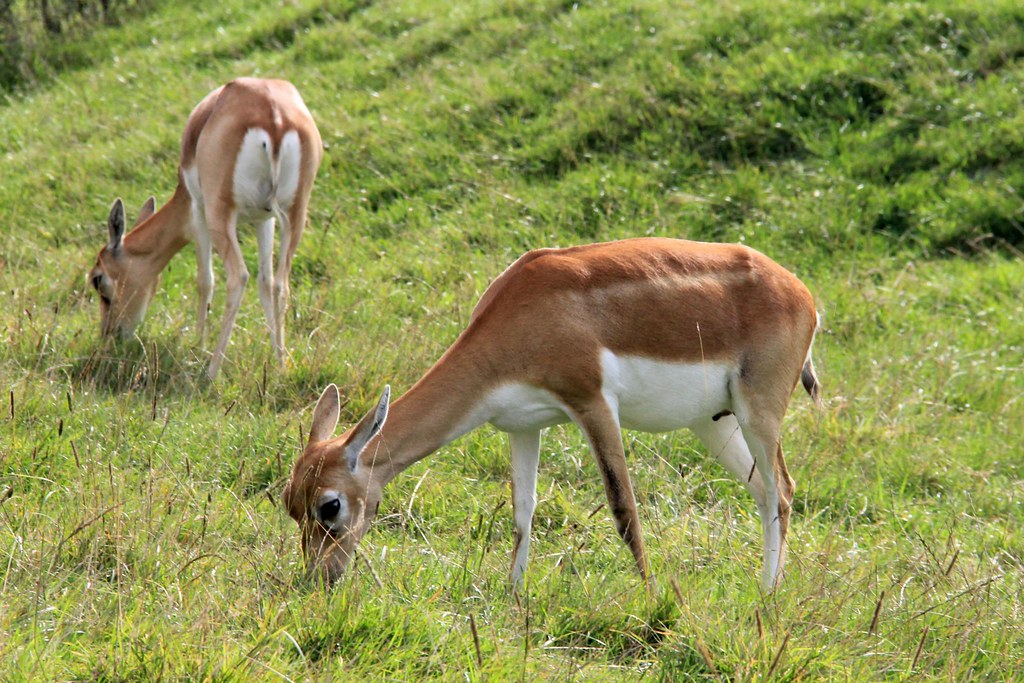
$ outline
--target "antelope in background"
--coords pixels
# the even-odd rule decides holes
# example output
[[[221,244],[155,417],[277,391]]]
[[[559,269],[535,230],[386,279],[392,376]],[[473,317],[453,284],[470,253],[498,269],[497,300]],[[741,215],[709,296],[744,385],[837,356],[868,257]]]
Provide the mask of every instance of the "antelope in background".
[[[249,274],[238,242],[238,222],[255,225],[258,247],[258,286],[273,348],[281,363],[285,357],[284,325],[290,292],[289,279],[293,256],[305,225],[310,194],[323,153],[320,133],[296,88],[287,81],[240,78],[213,91],[199,103],[188,118],[182,140],[177,189],[169,201],[157,212],[152,197],[144,206],[135,227],[125,235],[125,211],[120,198],[113,203],[108,220],[109,238],[88,278],[100,297],[102,335],[132,336],[154,294],[160,273],[173,256],[191,241],[196,242],[198,295],[197,332],[202,341],[213,292],[212,246],[223,260],[227,285],[227,299],[219,337],[207,371],[212,380],[220,369]],[[273,269],[275,219],[279,226],[280,242],[276,276]]]
[[[532,250],[512,264],[483,294],[467,327],[444,355],[408,392],[390,405],[387,386],[378,405],[350,430],[334,438],[340,410],[339,392],[332,383],[322,394],[314,410],[309,438],[283,493],[283,502],[300,527],[302,547],[308,566],[331,582],[342,574],[377,511],[385,485],[412,464],[487,421],[510,436],[515,537],[511,574],[513,586],[520,586],[527,565],[536,493],[541,430],[571,420],[583,430],[594,454],[618,532],[631,551],[641,576],[648,578],[647,561],[621,436],[621,427],[656,433],[689,427],[722,465],[745,485],[756,501],[764,533],[762,587],[771,591],[780,577],[794,487],[783,457],[779,432],[791,395],[798,380],[818,404],[819,386],[809,352],[819,322],[812,296],[798,278],[762,254],[745,246],[645,238],[567,248]]]

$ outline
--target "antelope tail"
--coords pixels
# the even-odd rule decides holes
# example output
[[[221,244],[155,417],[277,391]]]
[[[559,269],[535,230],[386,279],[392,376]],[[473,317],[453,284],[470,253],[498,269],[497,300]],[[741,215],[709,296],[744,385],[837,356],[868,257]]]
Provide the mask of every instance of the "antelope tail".
[[[811,354],[811,347],[809,346],[800,377],[802,385],[817,407],[821,407],[821,388],[820,383],[816,374]],[[815,332],[820,328],[820,313],[817,317]]]
[[[287,214],[280,205],[278,198],[281,159],[280,149],[275,156],[275,151],[270,143],[263,147],[267,155],[267,159],[270,175],[270,210],[277,222],[279,232],[290,232],[289,218]]]

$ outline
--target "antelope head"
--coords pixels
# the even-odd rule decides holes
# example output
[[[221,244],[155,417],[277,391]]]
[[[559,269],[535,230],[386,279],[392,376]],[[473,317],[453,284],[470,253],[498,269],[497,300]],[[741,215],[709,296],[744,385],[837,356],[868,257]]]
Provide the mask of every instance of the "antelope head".
[[[315,408],[308,442],[282,494],[284,506],[300,527],[302,549],[308,572],[313,575],[320,574],[329,584],[340,577],[354,556],[356,545],[365,534],[380,504],[382,483],[375,478],[372,458],[361,458],[369,442],[380,433],[388,414],[390,388],[386,387],[376,408],[368,413],[358,424],[339,437],[332,438],[339,419],[340,401],[337,386],[330,384],[324,391]]]
[[[147,274],[135,258],[124,249],[126,217],[122,201],[118,197],[112,205],[108,219],[109,240],[99,253],[96,262],[88,277],[100,300],[101,322],[101,335],[105,337],[115,335],[124,338],[132,337],[155,292],[158,278]],[[136,226],[148,219],[155,212],[155,199],[150,197],[140,211]]]

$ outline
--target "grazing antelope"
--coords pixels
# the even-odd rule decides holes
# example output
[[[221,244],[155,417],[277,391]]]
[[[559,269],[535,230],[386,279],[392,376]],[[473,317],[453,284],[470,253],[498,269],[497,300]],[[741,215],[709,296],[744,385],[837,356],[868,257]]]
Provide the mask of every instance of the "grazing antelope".
[[[795,276],[759,252],[744,246],[646,238],[561,249],[541,249],[524,254],[486,289],[463,333],[424,377],[390,407],[387,386],[377,407],[341,437],[332,437],[339,417],[339,393],[333,383],[323,392],[314,410],[309,438],[283,494],[284,505],[299,524],[306,563],[332,581],[342,573],[379,506],[384,485],[409,466],[486,421],[510,435],[515,532],[512,585],[520,585],[527,564],[536,490],[541,429],[571,420],[583,430],[595,456],[618,532],[631,550],[643,578],[649,574],[621,436],[621,427],[659,433],[688,426],[727,470],[744,483],[757,502],[764,536],[762,586],[771,591],[780,576],[794,486],[784,460],[779,437],[784,414],[798,379],[817,403],[820,389],[809,353],[819,319],[810,293]]]
[[[224,261],[228,293],[221,332],[207,372],[213,380],[221,365],[249,275],[238,243],[238,222],[255,224],[258,246],[258,285],[274,351],[283,363],[285,351],[284,324],[290,290],[289,277],[293,257],[305,224],[310,193],[322,156],[322,142],[317,127],[296,88],[287,81],[239,78],[213,91],[198,104],[189,117],[183,134],[177,188],[170,200],[157,212],[152,198],[145,204],[135,227],[125,235],[125,211],[120,198],[114,202],[108,218],[109,242],[100,252],[89,277],[101,300],[101,334],[130,337],[142,318],[157,286],[159,275],[172,257],[191,241],[195,242],[197,258],[198,313],[197,328],[201,340],[213,293],[212,246]],[[274,221],[279,222],[280,246],[276,276],[273,271]]]

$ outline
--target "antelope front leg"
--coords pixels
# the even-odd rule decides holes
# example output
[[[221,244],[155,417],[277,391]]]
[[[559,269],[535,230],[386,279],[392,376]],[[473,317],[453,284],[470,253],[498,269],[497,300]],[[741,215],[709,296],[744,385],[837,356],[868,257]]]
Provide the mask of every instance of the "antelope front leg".
[[[536,490],[538,470],[540,441],[540,430],[527,432],[510,433],[513,507],[515,530],[513,557],[510,574],[511,583],[514,590],[521,587],[528,560],[531,537],[532,519],[536,505]]]
[[[602,476],[608,502],[613,515],[618,533],[630,549],[642,578],[648,583],[649,576],[636,503],[626,463],[619,422],[615,413],[604,401],[578,414],[576,420],[587,436]]]

